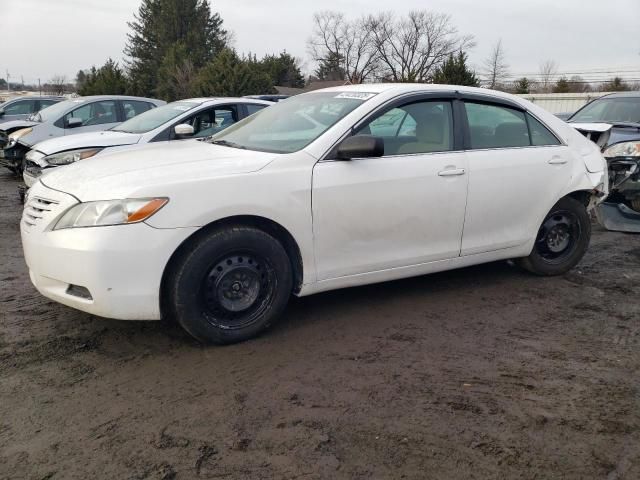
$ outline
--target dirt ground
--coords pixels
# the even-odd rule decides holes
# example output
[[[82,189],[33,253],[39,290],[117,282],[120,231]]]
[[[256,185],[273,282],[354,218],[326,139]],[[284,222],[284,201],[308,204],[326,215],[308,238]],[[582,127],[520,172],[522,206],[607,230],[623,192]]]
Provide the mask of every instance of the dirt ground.
[[[21,253],[18,224],[21,209],[16,196],[17,181],[0,173],[0,479],[193,479],[198,478],[261,479],[518,479],[640,479],[640,237],[595,230],[590,251],[578,268],[561,278],[537,278],[503,262],[402,281],[294,299],[283,321],[260,339],[229,347],[203,347],[160,322],[119,322],[96,318],[45,300],[31,286]]]

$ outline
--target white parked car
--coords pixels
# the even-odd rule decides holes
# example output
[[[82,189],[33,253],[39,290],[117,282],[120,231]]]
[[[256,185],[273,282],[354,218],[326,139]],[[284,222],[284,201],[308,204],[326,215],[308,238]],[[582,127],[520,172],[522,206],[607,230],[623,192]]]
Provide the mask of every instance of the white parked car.
[[[272,102],[246,98],[195,98],[177,101],[140,114],[108,130],[60,137],[37,143],[26,155],[25,170],[23,176],[27,187],[31,187],[40,175],[47,173],[54,168],[104,154],[114,149],[154,142],[208,137],[217,133],[238,121],[272,104]]]
[[[228,128],[209,141],[153,144],[72,165],[43,177],[29,192],[21,223],[22,240],[32,282],[42,294],[61,303],[103,317],[130,320],[172,318],[202,342],[227,343],[247,339],[266,329],[282,314],[291,294],[302,296],[328,290],[402,278],[504,259],[516,259],[525,268],[539,275],[560,275],[578,264],[588,247],[591,224],[586,210],[608,194],[606,164],[597,146],[559,119],[523,99],[503,93],[474,88],[410,84],[367,84],[316,91],[287,99]]]

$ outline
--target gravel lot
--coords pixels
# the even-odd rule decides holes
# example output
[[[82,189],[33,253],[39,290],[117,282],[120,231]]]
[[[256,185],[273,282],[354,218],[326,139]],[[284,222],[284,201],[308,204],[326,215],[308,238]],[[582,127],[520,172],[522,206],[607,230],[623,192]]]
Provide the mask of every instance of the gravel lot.
[[[380,285],[328,293],[293,301],[284,320],[260,339],[229,347],[202,348],[173,327],[156,322],[121,322],[99,319],[45,300],[31,286],[20,248],[17,181],[2,172],[0,188],[0,479],[57,479],[118,478],[145,479],[240,478],[414,479],[435,478],[640,479],[640,237],[595,230],[590,251],[578,269],[562,277],[545,279],[531,276],[503,262]]]

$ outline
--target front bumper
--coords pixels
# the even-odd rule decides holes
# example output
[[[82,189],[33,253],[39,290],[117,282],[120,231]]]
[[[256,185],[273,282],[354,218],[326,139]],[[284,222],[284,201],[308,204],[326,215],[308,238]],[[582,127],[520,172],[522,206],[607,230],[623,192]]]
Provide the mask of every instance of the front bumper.
[[[77,203],[76,199],[68,195],[48,189],[38,182],[29,192],[21,225],[21,234],[25,258],[32,283],[42,295],[60,303],[97,316],[126,320],[156,320],[160,318],[160,285],[164,269],[173,253],[184,240],[198,228],[156,229],[144,223],[118,226],[81,228],[52,231],[51,227],[69,207]],[[42,213],[40,207],[50,208]]]

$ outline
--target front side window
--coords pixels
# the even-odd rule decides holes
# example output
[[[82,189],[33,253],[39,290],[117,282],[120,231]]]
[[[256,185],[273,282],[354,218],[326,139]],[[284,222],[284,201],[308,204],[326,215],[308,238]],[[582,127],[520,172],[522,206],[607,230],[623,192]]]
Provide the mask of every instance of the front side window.
[[[191,124],[194,128],[194,137],[199,138],[208,137],[220,132],[233,124],[238,120],[237,109],[233,106],[220,106],[202,111],[182,123]]]
[[[5,115],[21,115],[33,113],[35,110],[35,100],[23,100],[14,103],[4,108]]]
[[[521,111],[501,106],[479,103],[465,102],[465,106],[468,122],[472,149],[505,148],[530,146],[531,142],[525,114]]]
[[[264,109],[259,114],[248,117],[213,137],[212,142],[219,144],[252,150],[279,153],[290,153],[303,149],[343,118],[376,94],[372,93],[347,91],[341,92],[314,92],[295,96]]]
[[[87,104],[80,107],[65,115],[65,124],[72,118],[78,118],[82,120],[82,126],[88,126],[112,123],[117,122],[117,113],[115,101],[101,101]]]
[[[248,115],[252,115],[257,112],[265,108],[266,106],[267,105],[253,104],[246,104],[247,112]]]
[[[113,128],[112,130],[128,133],[143,134],[155,129],[197,107],[200,104],[192,102],[182,102],[178,101],[149,110],[134,117]]]
[[[426,101],[409,104],[389,110],[376,117],[358,130],[357,135],[371,135],[383,137],[385,145],[385,156],[410,154],[431,153],[453,150],[453,119],[451,103],[447,101]]]

